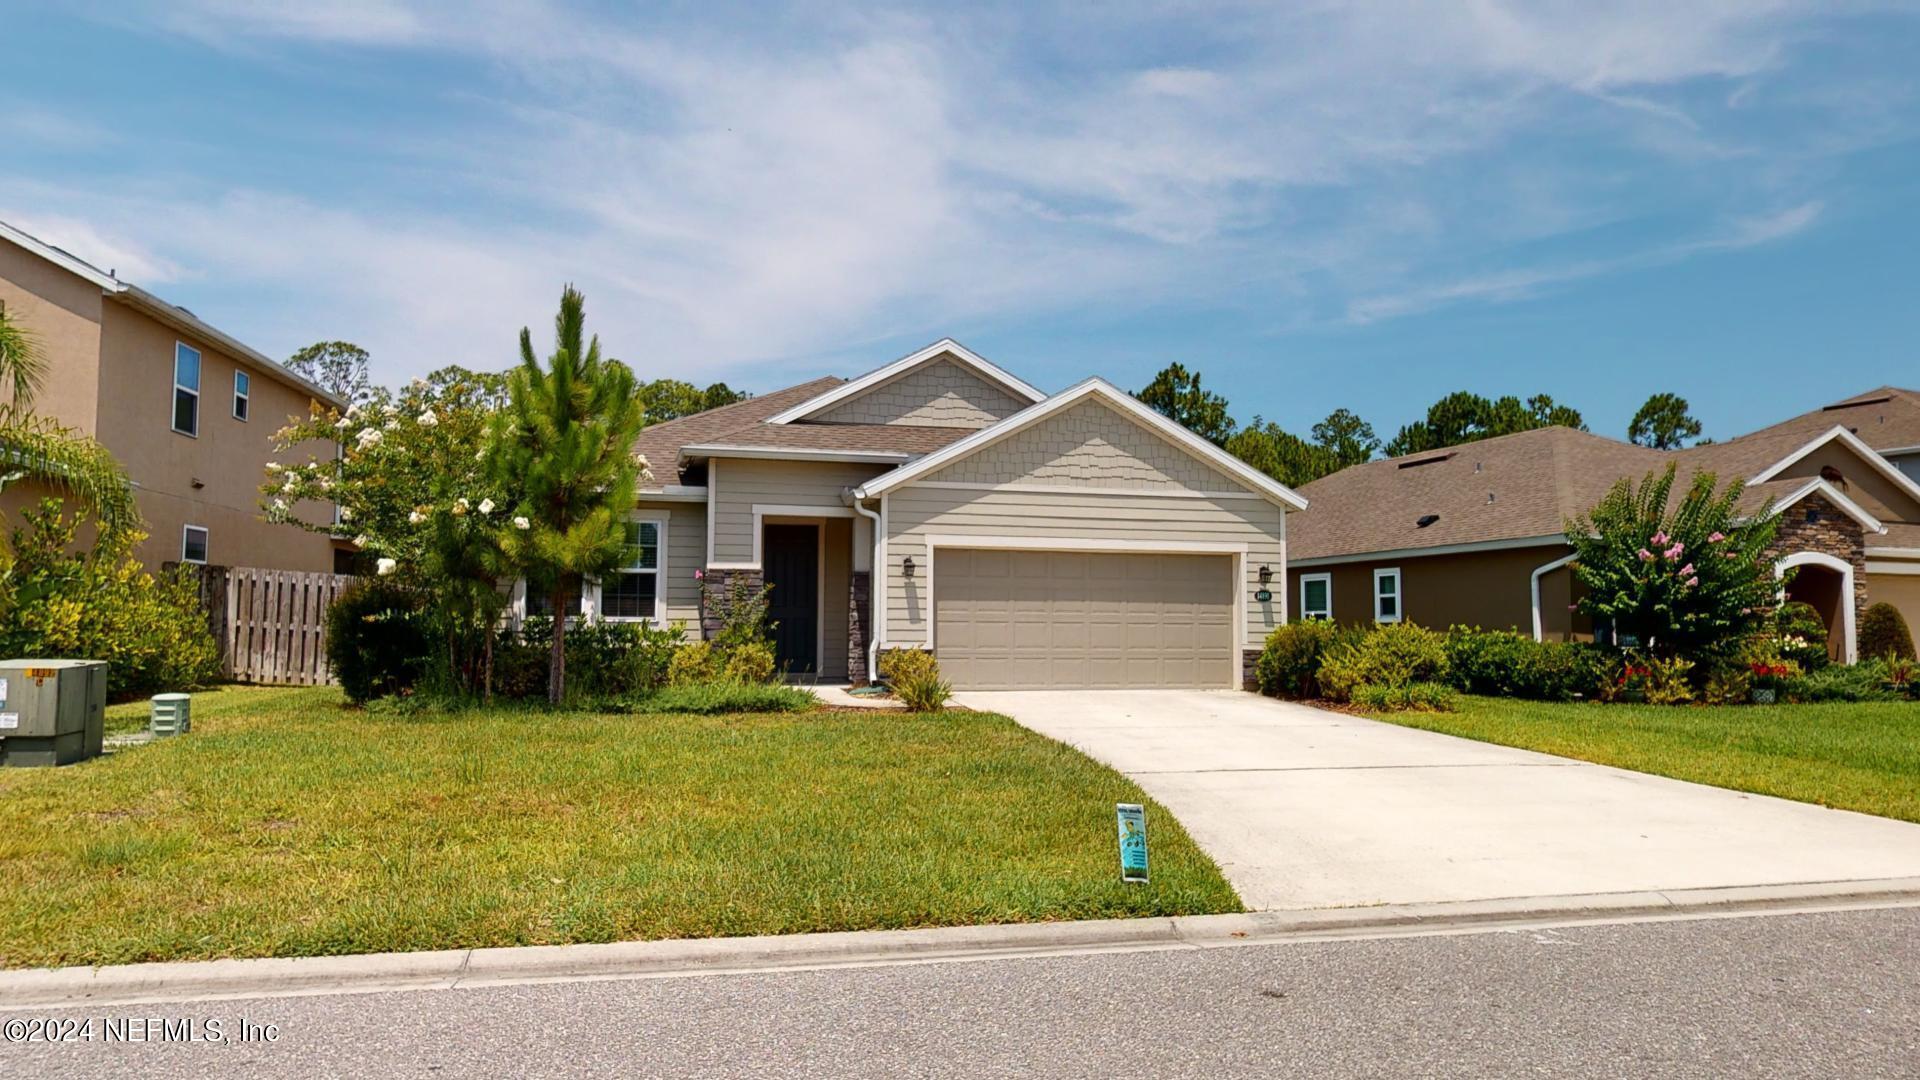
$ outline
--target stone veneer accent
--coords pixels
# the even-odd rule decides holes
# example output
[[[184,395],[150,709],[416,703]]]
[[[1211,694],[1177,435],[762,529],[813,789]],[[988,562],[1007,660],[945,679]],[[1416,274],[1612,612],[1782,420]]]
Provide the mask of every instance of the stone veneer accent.
[[[718,614],[708,609],[707,598],[710,594],[725,594],[733,582],[737,579],[746,581],[750,588],[759,589],[765,580],[761,570],[729,569],[706,567],[703,572],[706,586],[701,595],[700,616],[701,638],[710,640],[719,634],[720,624]]]
[[[1854,616],[1855,627],[1861,623],[1867,603],[1866,548],[1864,531],[1860,523],[1840,510],[1820,494],[1812,494],[1781,511],[1779,531],[1769,554],[1775,560],[1801,552],[1817,552],[1833,556],[1853,566]],[[1809,511],[1814,511],[1818,521],[1808,521]]]
[[[1254,648],[1249,648],[1242,651],[1241,678],[1241,686],[1244,691],[1257,691],[1256,664],[1262,650]]]
[[[871,675],[867,670],[867,653],[869,642],[869,626],[871,607],[871,572],[853,571],[850,576],[849,638],[847,663],[849,682],[855,686],[865,685],[871,681]]]
[[[1069,485],[1093,490],[1238,491],[1241,485],[1101,402],[1083,401],[928,475],[927,480],[989,484],[1014,483]]]
[[[811,418],[813,422],[876,424],[969,428],[983,428],[1022,409],[1029,403],[988,382],[950,359],[924,365]]]

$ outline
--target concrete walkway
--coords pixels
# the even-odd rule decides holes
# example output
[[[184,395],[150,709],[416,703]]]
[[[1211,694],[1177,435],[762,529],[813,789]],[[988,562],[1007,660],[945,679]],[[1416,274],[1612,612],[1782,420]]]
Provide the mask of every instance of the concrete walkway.
[[[1251,909],[1282,909],[1864,880],[1920,876],[1920,825],[1699,785],[1386,724],[1232,691],[1112,691],[1104,692],[970,692],[957,696],[964,705],[1005,714],[1127,773],[1170,811],[1215,859]]]

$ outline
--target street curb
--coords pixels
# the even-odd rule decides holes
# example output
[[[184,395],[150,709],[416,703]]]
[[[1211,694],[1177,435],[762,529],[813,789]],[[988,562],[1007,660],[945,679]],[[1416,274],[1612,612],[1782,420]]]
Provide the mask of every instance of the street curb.
[[[503,948],[300,958],[247,959],[0,971],[0,1009],[457,988],[557,981],[667,977],[1071,954],[1201,949],[1337,939],[1495,930],[1508,925],[1825,910],[1920,904],[1920,877],[1908,878],[1447,902],[1197,916]]]

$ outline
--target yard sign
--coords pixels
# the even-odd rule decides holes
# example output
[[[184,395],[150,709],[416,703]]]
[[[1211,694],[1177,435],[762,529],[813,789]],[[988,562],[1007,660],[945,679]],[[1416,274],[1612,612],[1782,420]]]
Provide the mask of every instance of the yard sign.
[[[1122,881],[1142,884],[1148,880],[1148,848],[1144,807],[1139,804],[1118,803],[1116,809]]]

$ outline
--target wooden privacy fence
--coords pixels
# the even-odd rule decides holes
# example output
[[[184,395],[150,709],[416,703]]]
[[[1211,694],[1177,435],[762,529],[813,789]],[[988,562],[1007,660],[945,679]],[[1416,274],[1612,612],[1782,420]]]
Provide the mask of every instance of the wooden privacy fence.
[[[243,567],[199,567],[201,600],[220,648],[223,675],[239,681],[284,685],[330,685],[334,682],[326,658],[325,642],[326,611],[337,596],[356,580],[354,576]]]

